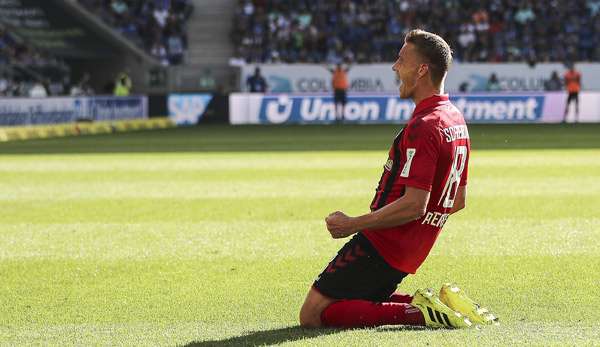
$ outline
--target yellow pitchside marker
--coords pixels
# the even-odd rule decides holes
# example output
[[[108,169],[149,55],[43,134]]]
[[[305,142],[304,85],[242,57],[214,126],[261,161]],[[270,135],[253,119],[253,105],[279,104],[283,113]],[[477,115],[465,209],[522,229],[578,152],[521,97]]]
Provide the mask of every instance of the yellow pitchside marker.
[[[81,122],[49,125],[45,125],[22,127],[0,127],[0,142],[4,142],[20,140],[37,139],[94,134],[106,134],[120,132],[127,132],[143,130],[172,128],[176,126],[169,118],[164,117],[156,118],[130,120],[120,121],[93,122]]]

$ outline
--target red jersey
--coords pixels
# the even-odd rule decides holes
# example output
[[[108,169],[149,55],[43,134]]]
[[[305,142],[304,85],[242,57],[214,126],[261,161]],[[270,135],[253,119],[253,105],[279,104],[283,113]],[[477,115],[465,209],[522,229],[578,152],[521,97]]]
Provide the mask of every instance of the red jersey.
[[[411,118],[404,129],[397,136],[389,152],[389,157],[380,180],[370,210],[376,210],[400,198],[408,186],[430,191],[430,197],[425,216],[400,226],[382,229],[362,231],[381,255],[392,267],[407,273],[415,273],[429,253],[452,209],[458,187],[467,185],[468,165],[470,150],[470,144],[468,130],[462,114],[449,100],[447,95],[435,95],[420,102],[416,107]]]

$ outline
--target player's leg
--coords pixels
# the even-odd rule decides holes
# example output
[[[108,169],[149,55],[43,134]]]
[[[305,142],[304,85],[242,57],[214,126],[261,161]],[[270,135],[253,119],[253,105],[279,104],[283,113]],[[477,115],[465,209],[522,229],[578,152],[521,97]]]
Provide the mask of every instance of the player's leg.
[[[358,234],[347,243],[319,276],[310,291],[301,310],[300,321],[303,326],[310,327],[324,326],[349,328],[395,324],[425,325],[425,320],[421,311],[408,303],[390,301],[390,297],[406,274],[390,267],[376,251],[367,239],[362,234]]]
[[[340,94],[341,104],[341,121],[344,122],[345,120],[345,108],[347,101],[347,94],[345,90],[341,90]]]
[[[410,304],[405,303],[387,302],[379,302],[356,299],[335,301],[324,309],[321,315],[321,322],[323,326],[341,328],[351,328],[372,327],[386,325],[402,325],[423,326],[427,325],[420,309]]]
[[[407,293],[399,292],[394,292],[389,298],[387,301],[391,302],[404,303],[411,303],[413,299],[413,296]]]
[[[445,304],[441,300],[432,290],[417,290],[411,303],[388,302],[355,299],[351,300],[341,300],[333,302],[323,310],[320,318],[322,326],[346,328],[371,327],[385,325],[401,325],[424,326],[435,328],[467,328],[472,325],[469,319]]]
[[[579,120],[579,93],[575,93],[574,95],[575,111],[575,122],[577,123]]]
[[[569,110],[569,109],[571,102],[575,100],[574,98],[574,94],[573,93],[569,93],[568,96],[565,108],[564,117],[563,122],[566,123],[568,118]]]
[[[568,115],[569,106],[570,100],[570,93],[569,95],[566,102],[564,113],[563,119],[563,123],[566,123]]]
[[[322,294],[317,290],[313,287],[311,287],[301,308],[299,316],[299,321],[301,326],[309,328],[316,328],[322,326],[321,317],[323,310],[336,300],[328,297]]]
[[[356,245],[356,235],[342,247],[334,258],[320,275],[311,287],[300,310],[299,319],[301,326],[313,328],[322,326],[321,315],[324,309],[332,303],[339,299],[344,297],[343,293],[343,289],[337,288],[336,284],[343,283],[343,278],[344,272],[342,269],[348,267],[348,261],[344,261],[344,257],[351,256],[350,253]],[[318,286],[324,288],[319,290]],[[326,294],[321,292],[326,290]],[[336,92],[336,101],[337,99],[337,90]],[[337,109],[337,101],[335,105]]]
[[[335,121],[338,122],[341,118],[340,114],[341,114],[342,110],[341,112],[342,105],[340,104],[342,103],[340,91],[337,89],[335,89],[334,92],[334,105],[335,117]]]

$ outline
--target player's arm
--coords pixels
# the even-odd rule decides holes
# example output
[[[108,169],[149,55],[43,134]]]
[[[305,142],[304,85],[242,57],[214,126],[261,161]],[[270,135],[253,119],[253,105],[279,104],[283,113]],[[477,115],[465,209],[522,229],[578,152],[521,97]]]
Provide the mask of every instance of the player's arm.
[[[465,208],[466,206],[466,198],[467,190],[466,185],[462,185],[464,186],[459,186],[454,200],[454,204],[449,214],[453,214]]]
[[[430,192],[425,190],[407,186],[404,195],[397,200],[373,212],[355,218],[355,225],[358,230],[369,229],[379,229],[402,225],[422,217],[426,212],[426,208],[429,200]]]
[[[374,230],[392,227],[402,225],[420,218],[425,214],[430,195],[429,191],[408,186],[407,185],[405,193],[401,198],[373,212],[357,217],[349,217],[339,211],[335,212],[326,218],[327,227],[333,238],[343,238],[364,229],[369,229]]]

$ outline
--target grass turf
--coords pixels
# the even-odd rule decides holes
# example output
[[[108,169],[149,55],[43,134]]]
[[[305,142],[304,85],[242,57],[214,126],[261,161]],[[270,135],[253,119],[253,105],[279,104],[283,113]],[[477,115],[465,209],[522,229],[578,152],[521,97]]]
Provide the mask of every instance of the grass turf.
[[[518,344],[549,345],[599,345],[600,341],[600,125],[515,126],[471,126],[473,148],[467,210],[451,218],[431,254],[417,274],[406,279],[399,288],[409,292],[423,286],[437,286],[449,280],[458,282],[474,297],[497,312],[503,325],[479,330],[439,331],[394,327],[340,331],[329,329],[305,330],[297,327],[297,313],[308,287],[344,241],[329,239],[322,218],[336,208],[354,214],[366,212],[397,126],[339,126],[239,127],[211,126],[189,129],[5,143],[0,145],[0,345],[170,345],[211,346],[283,344],[298,345],[499,345]]]

